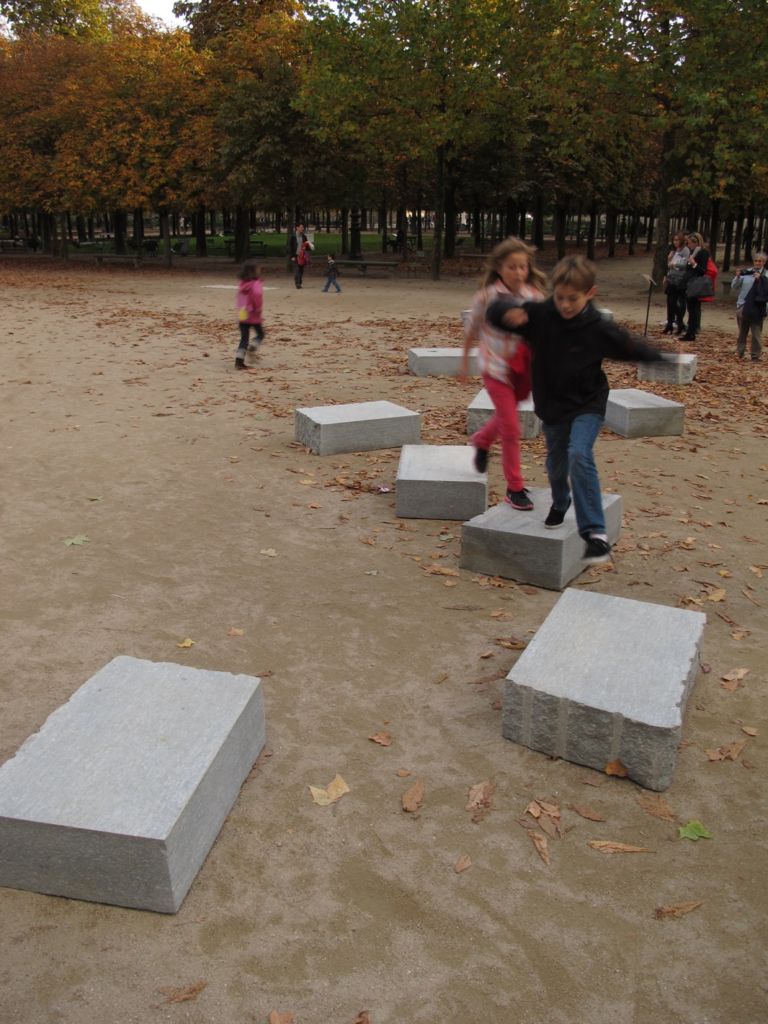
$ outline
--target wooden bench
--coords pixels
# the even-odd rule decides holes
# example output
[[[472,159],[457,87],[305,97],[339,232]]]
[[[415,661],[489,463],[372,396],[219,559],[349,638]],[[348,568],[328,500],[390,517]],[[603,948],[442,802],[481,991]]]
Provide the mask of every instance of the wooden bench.
[[[94,259],[97,264],[101,265],[105,262],[129,262],[137,267],[141,265],[143,261],[143,254],[139,252],[132,254],[123,254],[100,252],[102,253],[87,254],[89,258]]]
[[[249,243],[247,258],[257,257],[258,258],[265,258],[268,254],[267,245],[262,241],[253,241]],[[235,240],[232,238],[225,238],[224,242],[227,254],[233,257],[235,252]]]
[[[335,261],[337,267],[354,267],[360,270],[363,275],[367,275],[367,271],[368,267],[379,268],[394,269],[400,265],[398,261],[386,260],[388,261],[370,260],[364,259],[338,260]]]

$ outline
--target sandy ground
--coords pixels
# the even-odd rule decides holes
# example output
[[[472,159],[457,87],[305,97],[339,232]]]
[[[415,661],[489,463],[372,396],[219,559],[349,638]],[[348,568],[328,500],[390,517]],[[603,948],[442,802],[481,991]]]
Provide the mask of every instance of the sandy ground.
[[[267,753],[252,773],[178,914],[172,917],[0,888],[0,1019],[4,1023],[123,1024],[150,1021],[264,1023],[273,1009],[301,1024],[352,1024],[367,1009],[371,1024],[631,1024],[758,1024],[768,1019],[766,980],[765,706],[768,365],[736,362],[731,301],[705,309],[696,383],[655,389],[687,404],[684,436],[630,441],[605,433],[597,446],[603,487],[623,494],[626,513],[614,569],[591,569],[574,583],[603,593],[707,611],[703,664],[689,702],[675,780],[659,805],[634,784],[517,747],[499,736],[502,681],[520,652],[502,644],[533,636],[558,594],[470,573],[436,574],[459,564],[460,524],[395,519],[396,451],[314,457],[292,440],[294,407],[387,398],[422,411],[427,443],[464,443],[465,410],[480,385],[406,375],[407,349],[416,344],[460,344],[459,312],[470,302],[474,278],[342,277],[343,293],[322,295],[317,273],[300,293],[278,266],[266,276],[266,341],[254,372],[234,371],[233,271],[88,269],[7,260],[0,263],[3,583],[0,601],[0,760],[5,760],[91,675],[118,654],[262,676],[268,717]],[[601,302],[634,324],[644,320],[647,258],[600,263]],[[558,806],[562,836],[544,814],[551,863],[542,862],[523,822],[534,799]],[[315,806],[307,786],[325,786],[338,772],[351,791],[331,807]],[[466,808],[469,786],[493,782],[491,808],[477,822]],[[545,485],[541,441],[523,445],[529,484]],[[604,855],[587,845],[593,838],[646,847],[648,853]],[[404,814],[400,797],[417,778],[425,783],[419,812]],[[678,828],[695,818],[714,836],[694,842],[678,838]],[[686,916],[656,919],[655,909],[700,900]],[[634,367],[613,366],[612,384],[634,386]],[[497,455],[490,466],[496,501],[503,491]],[[707,755],[738,740],[730,761]],[[654,300],[650,332],[658,335],[661,301]],[[388,748],[367,738],[384,729],[393,737]],[[721,679],[737,667],[748,670],[739,683]]]

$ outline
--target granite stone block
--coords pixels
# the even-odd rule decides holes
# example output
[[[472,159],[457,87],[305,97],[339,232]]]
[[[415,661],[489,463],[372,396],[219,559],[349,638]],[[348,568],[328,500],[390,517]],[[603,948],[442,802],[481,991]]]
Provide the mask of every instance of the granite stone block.
[[[467,412],[467,433],[471,435],[478,431],[495,413],[495,407],[486,389],[484,387],[475,397],[468,407]],[[530,397],[518,403],[518,412],[522,439],[535,439],[541,431],[541,422],[534,412],[532,398]]]
[[[421,424],[420,414],[389,401],[368,402],[295,409],[295,439],[317,454],[324,455],[398,447],[408,443],[419,444]]]
[[[683,433],[684,415],[684,407],[681,403],[675,402],[639,389],[612,389],[609,393],[606,411],[605,425],[616,433],[629,438],[656,436],[679,435]]]
[[[79,688],[0,769],[0,885],[73,898],[170,913],[177,912],[265,742],[266,727],[260,681],[256,678],[118,656]]]
[[[460,567],[489,575],[496,575],[549,589],[560,590],[584,570],[583,554],[585,541],[578,534],[573,506],[567,512],[562,526],[553,530],[543,527],[551,502],[550,489],[528,488],[535,507],[531,512],[517,511],[504,501],[463,524]],[[622,499],[618,494],[602,494],[609,543],[614,544],[621,533]]]
[[[396,513],[398,517],[455,520],[464,521],[485,511],[487,504],[487,473],[477,473],[473,465],[474,451],[470,446],[407,445],[402,448],[396,481]]]
[[[408,368],[411,373],[420,377],[437,375],[450,376],[457,376],[460,370],[463,353],[462,348],[448,347],[416,347],[408,350]],[[468,371],[470,376],[477,376],[479,372],[476,347],[469,350],[469,360]]]
[[[674,770],[686,701],[698,671],[700,650],[706,616],[695,612],[570,588],[563,594],[507,677],[503,707],[502,736],[547,754],[601,770],[618,758],[631,778],[643,786],[656,791],[668,788]]]
[[[638,381],[680,384],[691,383],[695,377],[697,369],[697,356],[693,354],[670,354],[663,360],[650,363],[638,363]]]

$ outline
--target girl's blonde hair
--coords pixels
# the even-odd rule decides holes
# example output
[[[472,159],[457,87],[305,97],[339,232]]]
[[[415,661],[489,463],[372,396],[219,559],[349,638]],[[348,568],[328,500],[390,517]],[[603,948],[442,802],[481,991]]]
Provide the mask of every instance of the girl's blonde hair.
[[[700,248],[705,248],[705,241],[703,237],[700,233],[696,232],[689,232],[687,237],[693,240],[695,245]]]
[[[547,291],[547,280],[545,274],[536,267],[535,260],[535,249],[516,236],[510,236],[497,245],[489,255],[480,287],[487,287],[496,281],[501,279],[500,267],[511,254],[523,253],[528,259],[529,272],[527,282],[543,292]]]

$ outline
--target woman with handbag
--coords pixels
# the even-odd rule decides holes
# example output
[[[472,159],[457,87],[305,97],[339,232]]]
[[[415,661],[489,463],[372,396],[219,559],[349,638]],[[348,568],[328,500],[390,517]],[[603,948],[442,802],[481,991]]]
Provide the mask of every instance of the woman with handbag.
[[[678,232],[673,235],[671,248],[667,258],[668,268],[664,283],[667,300],[667,320],[662,334],[669,334],[673,333],[682,334],[685,329],[684,321],[686,309],[686,281],[688,274],[688,259],[690,255],[685,236],[682,232]]]
[[[686,303],[688,315],[688,327],[686,333],[680,336],[681,341],[694,341],[701,325],[701,301],[712,298],[714,291],[711,278],[706,274],[710,256],[701,233],[693,232],[687,236],[687,244],[690,250],[688,261],[688,273],[686,285]]]

